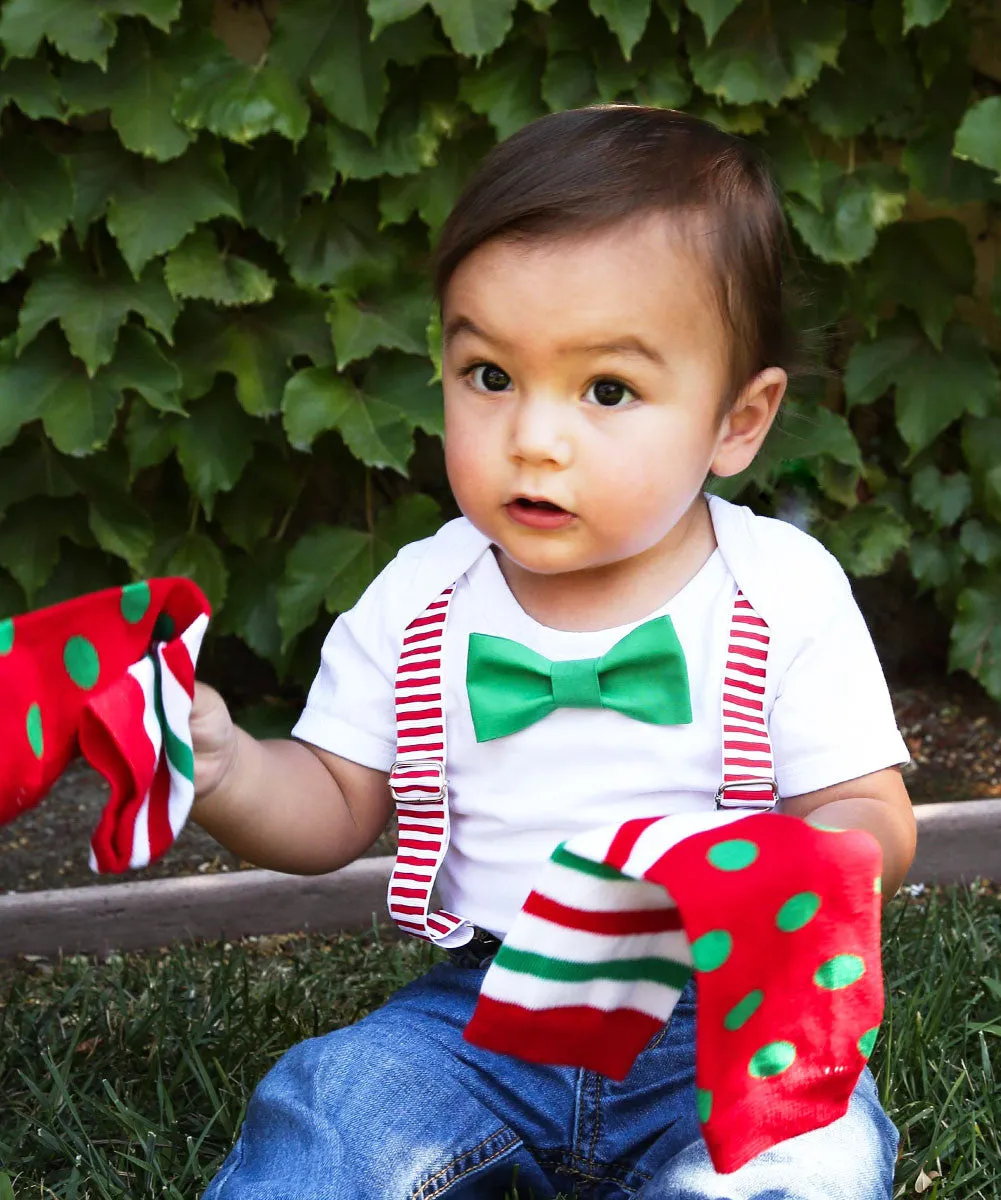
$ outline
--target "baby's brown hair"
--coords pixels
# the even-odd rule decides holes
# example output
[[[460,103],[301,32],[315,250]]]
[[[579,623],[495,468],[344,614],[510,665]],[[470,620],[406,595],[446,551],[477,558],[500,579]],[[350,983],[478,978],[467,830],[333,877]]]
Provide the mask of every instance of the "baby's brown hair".
[[[479,165],[445,223],[434,254],[433,273],[435,295],[443,308],[449,281],[459,264],[478,246],[494,238],[547,239],[582,235],[657,212],[689,220],[704,236],[714,291],[731,345],[728,396],[721,398],[726,408],[754,375],[767,366],[794,367],[798,352],[797,339],[786,313],[782,269],[789,250],[788,232],[777,191],[763,156],[751,143],[724,132],[704,120],[675,111],[634,105],[606,105],[559,112],[535,120],[495,147]]]

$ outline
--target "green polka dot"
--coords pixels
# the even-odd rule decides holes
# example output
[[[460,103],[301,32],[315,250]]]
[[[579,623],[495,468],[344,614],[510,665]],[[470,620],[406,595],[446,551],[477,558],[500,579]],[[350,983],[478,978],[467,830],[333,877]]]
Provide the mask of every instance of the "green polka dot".
[[[173,619],[168,613],[161,613],[158,617],[155,624],[153,632],[153,640],[161,642],[172,641],[175,635],[176,627]]]
[[[857,1044],[860,1053],[867,1059],[870,1057],[876,1041],[879,1027],[877,1026],[869,1030],[860,1037]]]
[[[30,746],[36,758],[41,759],[44,754],[44,741],[40,708],[38,704],[32,704],[27,712],[26,723],[26,731]]]
[[[4,656],[10,653],[13,647],[15,634],[13,618],[8,618],[0,621],[0,656]]]
[[[749,866],[757,859],[759,852],[757,845],[752,841],[741,839],[733,839],[716,844],[708,851],[707,856],[709,862],[718,869],[726,871],[736,871],[741,870]]]
[[[135,582],[122,588],[120,605],[122,615],[129,624],[137,624],[145,616],[151,602],[150,586],[145,582]]]
[[[69,638],[64,648],[64,665],[72,681],[83,690],[90,690],[97,683],[100,673],[100,660],[97,652],[91,641],[79,636]]]
[[[692,957],[695,968],[703,972],[711,972],[724,964],[729,957],[732,949],[732,937],[726,930],[713,930],[696,939],[691,946]]]
[[[749,993],[728,1012],[724,1019],[724,1027],[729,1031],[735,1031],[741,1028],[760,1006],[763,1000],[763,992],[756,989]]]
[[[882,881],[880,876],[876,876],[874,880],[873,889],[874,894],[882,894]]]
[[[754,1078],[770,1078],[781,1074],[787,1070],[796,1059],[796,1047],[788,1041],[777,1041],[766,1045],[756,1052],[750,1061],[747,1072]]]
[[[776,925],[781,932],[794,932],[804,927],[816,916],[821,904],[821,897],[813,892],[802,892],[793,896],[782,905],[776,917]]]
[[[865,972],[865,964],[862,958],[853,954],[837,955],[823,963],[814,974],[814,981],[818,986],[830,990],[837,990],[848,986],[857,981]]]
[[[697,1091],[697,1111],[700,1122],[704,1124],[708,1121],[711,1115],[713,1100],[713,1096],[710,1090],[698,1088]]]

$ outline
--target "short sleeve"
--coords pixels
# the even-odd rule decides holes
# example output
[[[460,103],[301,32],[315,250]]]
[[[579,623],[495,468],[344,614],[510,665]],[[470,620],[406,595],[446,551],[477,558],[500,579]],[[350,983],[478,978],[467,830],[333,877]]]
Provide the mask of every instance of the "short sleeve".
[[[830,603],[821,622],[794,655],[778,684],[769,722],[778,788],[781,796],[798,796],[908,762],[910,755],[897,727],[889,691],[872,639],[843,570],[831,561]]]
[[[375,579],[354,607],[337,618],[323,644],[319,669],[311,686],[304,711],[291,733],[293,737],[364,766],[388,771],[395,759],[396,743],[394,688],[398,649],[393,620],[394,562]]]

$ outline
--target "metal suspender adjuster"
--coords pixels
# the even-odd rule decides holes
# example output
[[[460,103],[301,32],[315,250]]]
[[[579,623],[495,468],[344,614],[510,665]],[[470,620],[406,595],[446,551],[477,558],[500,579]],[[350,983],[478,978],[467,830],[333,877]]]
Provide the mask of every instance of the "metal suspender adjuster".
[[[765,810],[773,808],[779,800],[779,793],[775,780],[759,778],[725,782],[718,787],[715,796],[715,805],[717,809],[735,809],[744,808]],[[759,791],[763,793],[760,798],[750,798],[743,796],[738,800],[727,800],[727,791]]]
[[[396,803],[423,804],[439,803],[444,800],[446,793],[446,775],[443,761],[432,759],[398,759],[394,763],[389,776],[389,784],[391,795]]]

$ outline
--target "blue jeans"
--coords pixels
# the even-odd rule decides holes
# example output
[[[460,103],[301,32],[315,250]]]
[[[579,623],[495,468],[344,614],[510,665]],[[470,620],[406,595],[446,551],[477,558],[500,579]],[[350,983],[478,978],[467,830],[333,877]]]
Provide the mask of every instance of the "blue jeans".
[[[694,987],[685,991],[668,1026],[641,1052],[624,1084],[583,1070],[534,1065],[474,1047],[461,1038],[483,980],[483,971],[440,964],[357,1024],[299,1044],[283,1057],[256,1088],[238,1141],[202,1200],[486,1200],[511,1198],[551,1200],[559,1194],[597,1200],[890,1200],[898,1134],[880,1106],[871,1073],[864,1072],[845,1116],[825,1128],[795,1138],[757,1156],[737,1172],[720,1176],[712,1167],[698,1126],[694,1083]]]

